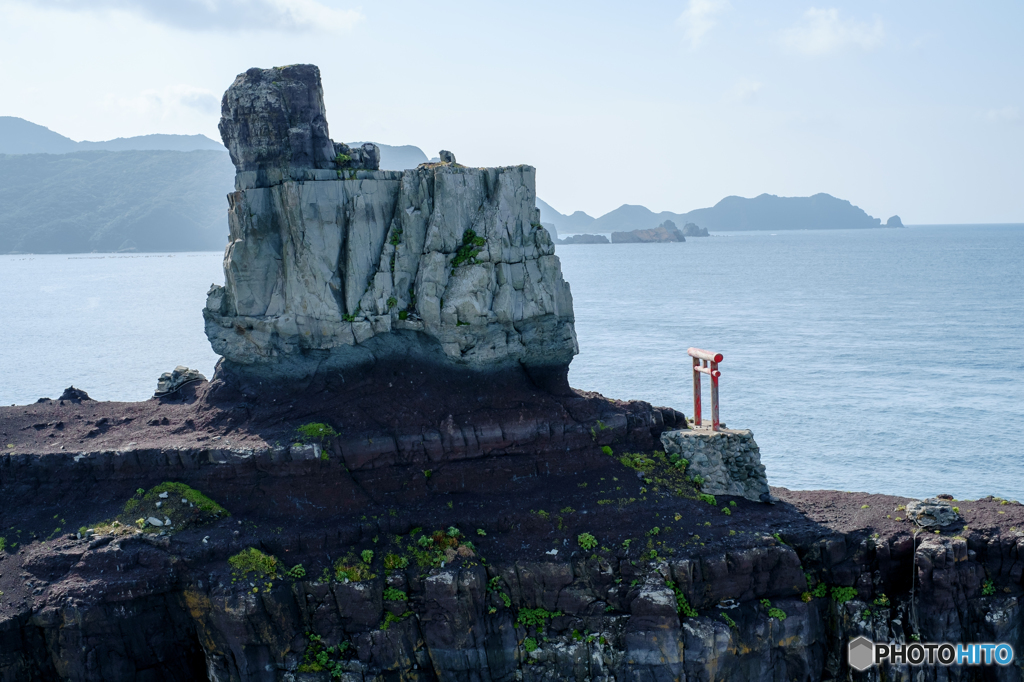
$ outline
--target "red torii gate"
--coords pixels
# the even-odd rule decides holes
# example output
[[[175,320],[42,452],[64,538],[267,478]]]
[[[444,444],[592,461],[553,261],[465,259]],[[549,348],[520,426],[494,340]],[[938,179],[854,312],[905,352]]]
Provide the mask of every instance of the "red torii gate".
[[[710,378],[711,404],[712,417],[711,430],[715,432],[719,431],[719,397],[718,393],[720,372],[717,365],[723,360],[723,354],[691,347],[686,351],[693,359],[694,426],[698,428],[702,426],[701,405],[701,373],[708,374]]]

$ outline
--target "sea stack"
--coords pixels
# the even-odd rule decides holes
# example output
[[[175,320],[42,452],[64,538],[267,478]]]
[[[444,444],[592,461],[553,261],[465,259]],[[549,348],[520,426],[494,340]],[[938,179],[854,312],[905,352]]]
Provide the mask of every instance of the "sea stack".
[[[568,365],[578,351],[570,290],[563,278],[550,234],[540,224],[533,167],[470,168],[457,163],[450,152],[441,153],[442,161],[399,172],[378,170],[379,152],[373,144],[354,149],[330,140],[318,68],[314,64],[249,70],[238,76],[223,97],[220,131],[236,168],[236,191],[228,196],[230,236],[224,259],[225,285],[211,287],[204,313],[207,337],[223,361],[218,365],[217,379],[286,383],[336,375],[400,358],[436,368],[457,367],[481,372],[522,371],[564,388]]]

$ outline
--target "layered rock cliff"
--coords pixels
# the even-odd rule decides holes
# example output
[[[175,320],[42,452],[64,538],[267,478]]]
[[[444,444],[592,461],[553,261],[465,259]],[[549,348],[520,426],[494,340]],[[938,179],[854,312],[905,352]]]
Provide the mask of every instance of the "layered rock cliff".
[[[470,168],[454,163],[425,164],[403,172],[377,170],[373,149],[359,155],[330,141],[317,68],[302,65],[270,70],[253,69],[239,76],[225,95],[220,129],[237,168],[236,191],[229,196],[230,241],[225,254],[225,285],[212,287],[204,313],[207,333],[216,352],[225,358],[223,371],[266,380],[295,380],[319,374],[333,374],[390,358],[412,356],[433,363],[493,371],[522,365],[534,371],[562,374],[577,351],[571,293],[535,204],[535,171],[532,167]]]
[[[307,419],[307,404],[211,403],[199,387],[188,397],[134,404],[51,402],[0,410],[0,423],[13,447],[0,456],[0,680],[328,682],[411,680],[503,681],[526,680],[1019,680],[1021,669],[892,665],[854,676],[846,664],[846,643],[860,634],[879,642],[1000,641],[1024,647],[1022,596],[1024,506],[995,499],[954,502],[964,520],[936,530],[919,531],[907,516],[910,500],[880,495],[772,490],[779,502],[770,506],[738,497],[698,497],[675,460],[656,450],[655,438],[673,412],[582,396],[558,399],[513,389],[508,405],[472,415],[482,423],[447,417],[419,439],[370,430],[357,437],[337,421],[338,404],[322,410],[344,433],[304,443],[275,444]],[[75,452],[48,446],[82,442]]]

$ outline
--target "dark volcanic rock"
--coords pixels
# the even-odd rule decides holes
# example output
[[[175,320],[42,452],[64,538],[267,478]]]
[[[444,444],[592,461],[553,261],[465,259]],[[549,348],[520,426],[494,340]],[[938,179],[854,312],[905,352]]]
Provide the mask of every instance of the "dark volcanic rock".
[[[193,403],[46,403],[0,409],[0,428],[14,447],[0,454],[0,531],[6,539],[0,563],[0,680],[314,680],[310,665],[323,647],[336,647],[327,659],[343,679],[473,680],[570,679],[822,680],[846,678],[844,644],[861,633],[878,641],[1004,641],[1022,647],[1022,505],[992,499],[956,502],[968,528],[916,535],[902,498],[852,493],[773,490],[777,505],[719,496],[710,507],[657,450],[657,437],[667,425],[685,423],[676,410],[606,400],[591,393],[554,396],[510,375],[475,384],[471,373],[445,381],[411,365],[348,378],[348,389],[315,385],[293,394],[265,390],[231,398],[232,387],[202,384]],[[193,529],[143,532],[100,524],[162,480],[185,482],[228,508],[232,515]],[[239,575],[226,560],[251,547],[279,561],[272,576]],[[296,426],[316,421],[331,424],[338,435],[298,444]],[[1000,679],[998,670],[950,669],[949,680]],[[171,500],[158,510],[138,501],[132,517],[163,512]],[[77,540],[72,528],[97,528],[98,536]],[[623,453],[645,453],[654,465],[638,463]],[[900,679],[908,670],[890,666],[886,679]],[[438,539],[458,545],[435,550]]]
[[[77,389],[73,386],[69,386],[62,394],[58,400],[64,400],[78,402],[85,400],[92,400],[84,390]]]

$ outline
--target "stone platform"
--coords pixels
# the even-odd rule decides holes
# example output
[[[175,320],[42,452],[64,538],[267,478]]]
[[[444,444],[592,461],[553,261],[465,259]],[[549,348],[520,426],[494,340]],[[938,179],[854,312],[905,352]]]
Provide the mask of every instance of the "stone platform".
[[[700,476],[703,480],[701,491],[713,495],[730,495],[741,496],[754,501],[768,501],[769,491],[765,470],[760,460],[759,448],[750,430],[722,429],[716,432],[705,426],[693,429],[667,431],[661,434],[661,439],[667,453],[680,455],[688,461],[687,473],[692,477]]]

